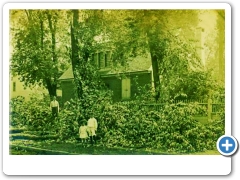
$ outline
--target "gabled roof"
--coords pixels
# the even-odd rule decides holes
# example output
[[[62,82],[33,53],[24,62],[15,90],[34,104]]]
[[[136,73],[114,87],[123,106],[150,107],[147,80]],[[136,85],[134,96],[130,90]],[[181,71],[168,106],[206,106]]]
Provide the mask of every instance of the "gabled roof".
[[[72,79],[74,78],[72,68],[72,66],[70,66],[61,76],[59,79],[59,80]]]
[[[146,57],[140,56],[135,57],[128,60],[126,65],[125,66],[117,65],[111,68],[110,67],[98,70],[101,75],[112,75],[120,73],[127,73],[145,71],[150,71],[151,69],[151,60],[150,55]],[[72,66],[70,66],[62,75],[59,79],[60,80],[72,79],[74,78],[72,70]]]

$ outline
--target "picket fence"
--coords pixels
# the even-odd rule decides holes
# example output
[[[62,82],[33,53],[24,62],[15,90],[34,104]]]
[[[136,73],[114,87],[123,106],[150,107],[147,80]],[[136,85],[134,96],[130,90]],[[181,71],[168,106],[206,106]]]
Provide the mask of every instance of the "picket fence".
[[[221,110],[225,108],[225,104],[224,100],[218,100],[208,99],[207,101],[201,100],[196,101],[190,100],[179,100],[173,101],[169,104],[174,104],[183,103],[181,104],[195,103],[199,105],[205,107],[202,109],[206,109],[206,112],[203,114],[206,114],[208,117],[208,119],[212,119],[212,116],[217,115]],[[150,103],[148,104],[143,104],[144,107],[150,110],[153,110],[160,111],[165,104],[166,106],[166,103]]]

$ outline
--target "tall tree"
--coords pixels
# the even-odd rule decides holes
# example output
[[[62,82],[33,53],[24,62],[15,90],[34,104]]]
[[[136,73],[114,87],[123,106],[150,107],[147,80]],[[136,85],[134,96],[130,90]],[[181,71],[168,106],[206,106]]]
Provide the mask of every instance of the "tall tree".
[[[13,50],[11,60],[11,73],[14,75],[19,75],[24,83],[29,86],[38,84],[46,87],[48,91],[50,96],[56,96],[57,80],[63,71],[66,69],[67,61],[63,42],[59,42],[59,39],[64,40],[66,39],[67,31],[62,27],[65,22],[61,19],[64,19],[65,15],[63,11],[53,10],[11,10],[11,24],[12,42]]]
[[[198,22],[198,18],[197,11],[189,10],[140,10],[134,12],[138,30],[142,31],[141,35],[144,36],[139,39],[145,39],[147,46],[142,47],[147,48],[151,55],[154,82],[155,94],[155,100],[157,101],[164,98],[162,97],[168,93],[163,90],[163,85],[169,89],[174,87],[174,80],[181,77],[183,73],[188,71],[190,67],[195,68],[201,66],[200,59],[197,55],[196,48],[195,46],[196,42],[191,42],[192,39],[194,39],[196,30],[195,28]]]
[[[177,94],[184,94],[184,88],[188,85],[176,88],[178,82],[183,81],[192,73],[195,77],[198,70],[200,77],[204,69],[199,51],[201,51],[201,28],[198,28],[199,18],[198,16],[199,12],[198,10],[129,10],[94,10],[92,11],[80,11],[81,16],[75,19],[79,19],[78,26],[78,42],[79,58],[87,57],[83,53],[90,53],[104,50],[111,49],[115,67],[118,63],[126,67],[129,58],[139,55],[144,55],[150,53],[153,71],[155,94],[156,101],[161,100],[168,100],[176,97]],[[93,40],[98,36],[98,41]],[[85,60],[87,59],[79,61],[82,62],[87,61]]]
[[[101,14],[102,14],[101,10],[71,10],[72,18],[72,22],[70,26],[71,30],[71,60],[75,83],[77,88],[77,94],[79,99],[82,99],[84,94],[84,88],[91,86],[90,80],[93,72],[90,66],[94,64],[89,63],[90,55],[97,49],[93,45],[95,41],[94,38],[102,32],[101,18]]]
[[[80,51],[78,43],[78,36],[77,34],[79,26],[78,20],[79,22],[79,11],[77,10],[72,10],[72,16],[71,33],[71,59],[72,69],[76,85],[77,89],[77,92],[78,98],[81,98],[82,92],[83,94],[82,89],[83,88],[82,85],[81,80],[78,79],[78,73],[79,71],[78,66],[79,68],[81,67],[80,62],[80,57],[79,51]]]
[[[164,97],[171,88],[174,88],[175,80],[181,79],[182,76],[191,69],[198,70],[202,68],[201,60],[197,51],[201,48],[195,45],[199,44],[196,39],[200,39],[202,37],[195,37],[200,34],[197,26],[199,21],[198,16],[198,10],[133,10],[135,11],[127,10],[106,10],[104,14],[104,28],[114,50],[113,55],[114,60],[123,65],[125,65],[129,57],[140,55],[146,55],[150,52],[153,72],[155,93],[156,102]],[[163,89],[167,87],[167,91]]]

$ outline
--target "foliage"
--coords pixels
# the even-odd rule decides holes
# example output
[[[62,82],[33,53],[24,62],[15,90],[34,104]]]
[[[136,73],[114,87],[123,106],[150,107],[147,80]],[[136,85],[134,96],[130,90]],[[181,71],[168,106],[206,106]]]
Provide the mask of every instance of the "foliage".
[[[96,72],[94,67],[89,63],[86,63],[87,68],[86,69],[85,80],[82,80],[81,76],[78,76],[78,80],[82,82],[83,87],[83,91],[82,98],[78,100],[71,100],[65,103],[60,111],[59,116],[54,119],[51,116],[51,112],[49,106],[50,101],[49,97],[45,97],[42,99],[36,94],[31,97],[29,101],[25,101],[23,97],[13,98],[10,103],[11,109],[11,125],[16,126],[25,127],[30,130],[35,131],[42,131],[40,132],[50,131],[58,135],[58,140],[75,141],[78,136],[78,132],[81,121],[86,121],[92,116],[96,117],[99,121],[101,119],[101,115],[104,109],[107,104],[111,103],[112,95],[110,91],[106,89],[105,84],[101,80]]]
[[[20,127],[24,127],[28,130],[35,131],[40,131],[44,133],[44,132],[49,131],[54,132],[54,130],[56,126],[56,122],[52,119],[51,114],[51,110],[50,112],[49,105],[50,101],[49,98],[45,97],[42,99],[40,98],[36,95],[32,95],[32,96],[29,101],[25,101],[23,97],[19,96],[15,98],[12,98],[10,102],[11,111],[10,118],[10,125]]]
[[[20,75],[21,79],[20,80],[28,86],[33,85],[44,85],[48,89],[50,96],[56,95],[56,90],[58,82],[58,79],[65,70],[68,65],[67,51],[66,50],[65,45],[69,38],[67,33],[66,24],[67,21],[65,16],[64,11],[52,10],[11,10],[10,13],[11,19],[10,23],[11,27],[10,31],[11,35],[11,44],[13,48],[11,59],[11,75]]]
[[[200,61],[199,52],[200,47],[199,34],[201,30],[198,26],[200,22],[199,15],[204,11],[196,10],[121,10],[78,10],[74,11],[58,10],[15,10],[11,12],[11,30],[13,49],[14,49],[11,62],[12,73],[20,74],[23,81],[27,84],[43,83],[49,89],[58,83],[57,79],[64,71],[68,65],[67,60],[72,58],[72,65],[79,98],[82,93],[82,85],[77,79],[75,73],[76,65],[83,82],[86,69],[86,64],[90,58],[91,54],[98,52],[111,51],[111,57],[114,62],[113,67],[117,64],[126,65],[129,58],[139,55],[143,56],[147,53],[151,54],[155,88],[153,90],[160,92],[160,100],[168,100],[178,96],[180,94],[185,94],[188,98],[192,98],[196,93],[198,97],[208,92],[211,86],[205,86],[204,83],[207,75],[210,85],[212,77],[208,76],[209,72],[203,72],[202,62]],[[187,78],[199,79],[199,83],[186,81]],[[217,27],[220,30],[223,23],[218,22]],[[71,23],[71,35],[69,32],[69,20]],[[213,55],[215,49],[211,49],[209,53]],[[217,47],[211,45],[207,41],[208,47]],[[200,93],[195,87],[201,87]],[[185,83],[179,83],[179,80]]]
[[[177,73],[175,76],[176,78],[169,82],[165,81],[169,79],[167,76],[163,76],[167,78],[167,79],[163,81],[164,85],[169,87],[169,95],[170,99],[182,100],[184,99],[197,100],[201,100],[205,99],[206,100],[212,92],[217,90],[218,89],[219,89],[216,83],[212,78],[210,72],[206,71],[192,71],[183,73],[179,77]]]
[[[84,77],[77,73],[76,76],[77,81],[81,82],[82,87],[82,91],[81,98],[76,100],[71,99],[64,104],[64,108],[59,114],[59,129],[58,131],[60,140],[61,139],[69,140],[69,137],[74,137],[74,139],[78,136],[78,132],[80,125],[81,121],[87,121],[93,115],[97,120],[101,120],[101,115],[106,105],[112,103],[112,92],[107,89],[96,71],[95,67],[90,63],[86,63],[86,69]]]
[[[225,114],[223,109],[220,115],[220,119],[204,125],[193,119],[195,114],[196,116],[202,109],[194,103],[187,104],[183,103],[171,104],[163,104],[160,109],[156,110],[147,107],[137,101],[128,101],[111,104],[109,96],[99,95],[97,100],[90,90],[86,96],[89,101],[88,106],[82,106],[87,104],[80,100],[76,101],[72,100],[66,103],[60,112],[58,118],[51,120],[51,115],[46,102],[35,98],[28,102],[24,102],[22,98],[19,97],[11,101],[12,112],[16,115],[11,117],[12,124],[25,126],[29,131],[40,131],[44,132],[49,131],[56,133],[58,141],[65,142],[76,142],[78,136],[78,132],[81,121],[87,121],[91,115],[97,119],[99,126],[97,131],[98,143],[104,146],[111,147],[136,148],[158,149],[170,153],[189,153],[215,149],[217,138],[224,134]],[[95,91],[96,94],[101,91]],[[28,107],[31,103],[32,107]]]
[[[86,21],[80,23],[78,36],[84,46],[82,51],[91,52],[111,50],[112,52],[113,66],[120,64],[126,66],[129,57],[133,57],[138,55],[142,56],[151,53],[152,68],[154,80],[154,89],[152,89],[155,98],[162,101],[167,101],[173,99],[191,99],[195,100],[204,98],[211,93],[212,89],[216,90],[216,84],[211,73],[204,66],[203,60],[201,56],[202,46],[201,41],[203,29],[198,27],[201,22],[199,18],[204,11],[196,10],[138,10],[134,11],[122,10],[99,10],[101,11],[86,12]],[[210,47],[210,41],[205,46]],[[214,49],[211,49],[211,54],[214,54]],[[89,32],[90,26],[93,32]],[[98,41],[94,40],[94,37],[97,37]],[[87,36],[87,38],[82,38],[82,36]],[[89,43],[93,45],[89,47]],[[99,19],[96,21],[96,16]],[[181,97],[182,94],[186,97]]]
[[[148,10],[129,11],[119,10],[92,10],[72,11],[68,14],[55,11],[26,10],[26,18],[23,11],[18,21],[20,25],[14,27],[14,50],[11,62],[12,72],[22,75],[22,80],[29,84],[39,83],[57,85],[57,79],[65,68],[66,62],[65,55],[70,53],[76,86],[76,91],[79,95],[77,100],[71,100],[66,103],[56,119],[52,120],[47,99],[41,100],[34,98],[27,103],[21,97],[11,100],[12,113],[10,122],[14,125],[25,126],[30,130],[53,131],[57,133],[59,141],[75,141],[78,136],[78,130],[81,121],[87,121],[90,116],[94,116],[98,120],[99,126],[97,133],[100,143],[107,146],[121,146],[129,148],[156,148],[172,152],[194,152],[215,148],[215,143],[218,137],[224,133],[223,118],[219,124],[211,124],[205,126],[194,120],[192,116],[202,110],[195,104],[165,104],[158,110],[150,110],[143,105],[151,98],[153,90],[159,91],[161,100],[181,99],[180,95],[197,99],[209,93],[213,86],[211,76],[205,71],[197,54],[195,34],[193,33],[197,24],[197,11],[167,10],[152,11]],[[123,102],[112,104],[111,99],[111,93],[106,88],[100,79],[96,68],[90,62],[90,54],[97,52],[108,51],[113,50],[112,56],[117,64],[125,65],[128,57],[150,53],[152,62],[155,90],[148,87],[139,87],[139,92],[147,92],[136,96],[136,102]],[[71,25],[71,47],[69,41],[69,32],[58,24],[61,18],[67,21],[62,25],[67,27],[68,15],[74,19]],[[59,44],[57,43],[55,35],[58,36]],[[67,51],[63,48],[66,43]]]
[[[139,24],[140,29],[145,33],[149,51],[151,55],[152,67],[153,75],[154,79],[155,97],[156,101],[161,100],[169,100],[170,98],[168,94],[170,90],[171,86],[168,86],[167,83],[175,84],[173,82],[176,78],[176,76],[181,77],[183,72],[188,72],[192,68],[191,66],[198,64],[199,67],[199,58],[197,58],[196,50],[195,46],[196,42],[192,42],[191,39],[199,38],[189,29],[194,29],[198,23],[198,11],[186,10],[181,10],[177,11],[173,10],[164,10],[160,11],[147,10],[138,12]],[[191,57],[188,55],[192,55]]]
[[[196,112],[196,105],[174,104],[165,105],[161,111],[146,111],[133,103],[132,105],[126,106],[122,104],[109,106],[103,114],[102,118],[101,131],[103,132],[102,143],[108,146],[118,146],[132,148],[141,148],[139,147],[158,149],[171,152],[180,152],[187,153],[214,149],[218,137],[224,133],[224,126],[221,124],[217,126],[211,125],[209,127],[201,124],[197,121],[193,119],[193,116]]]
[[[25,123],[26,116],[25,112],[24,108],[25,110],[24,101],[25,103],[25,98],[21,96],[17,96],[19,97],[13,98],[10,100],[10,125],[13,126],[17,126],[22,127]]]

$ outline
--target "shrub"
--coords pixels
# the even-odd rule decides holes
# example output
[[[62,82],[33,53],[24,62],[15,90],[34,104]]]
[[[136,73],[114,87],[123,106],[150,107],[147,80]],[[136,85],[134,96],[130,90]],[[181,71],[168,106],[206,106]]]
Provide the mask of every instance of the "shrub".
[[[30,130],[49,131],[56,132],[59,141],[70,141],[75,142],[78,135],[78,131],[81,121],[87,121],[91,113],[97,120],[99,125],[97,133],[99,139],[98,143],[106,146],[113,147],[140,148],[151,148],[160,149],[164,151],[173,152],[186,153],[203,151],[207,149],[215,149],[217,139],[224,134],[225,111],[223,109],[220,114],[220,119],[205,125],[204,125],[193,119],[193,115],[199,114],[199,107],[195,103],[186,104],[182,103],[174,104],[165,104],[158,110],[150,110],[137,101],[120,102],[112,104],[107,92],[98,92],[99,96],[96,96],[96,92],[87,94],[83,100],[76,101],[72,100],[66,103],[56,119],[52,120],[47,100],[39,100],[34,97],[29,101],[25,102],[23,98],[19,97],[11,100],[12,115],[11,116],[11,123],[15,125],[24,126]]]
[[[49,99],[45,98],[40,98],[36,95],[32,95],[29,101],[25,101],[25,99],[21,96],[11,99],[10,104],[11,108],[10,119],[10,123],[12,126],[23,127],[27,128],[28,130],[35,131],[43,131],[41,132],[50,131],[54,131],[54,129],[56,121],[53,120],[51,116],[51,112],[49,108]]]
[[[62,140],[75,141],[78,136],[78,132],[81,122],[82,121],[86,121],[89,119],[91,115],[95,117],[98,120],[99,128],[97,129],[101,129],[102,119],[106,107],[109,107],[109,104],[111,104],[111,98],[108,92],[107,91],[93,90],[92,91],[84,94],[84,98],[79,100],[71,100],[65,103],[62,111],[60,111],[58,119],[58,124],[57,126],[58,130],[59,140]],[[99,137],[103,136],[100,132]]]
[[[24,126],[26,117],[27,117],[27,114],[25,110],[26,108],[24,102],[25,102],[25,98],[21,96],[17,96],[16,98],[12,98],[10,101],[10,125],[12,126],[16,126],[20,127]]]
[[[217,139],[223,132],[224,127],[221,123],[217,126],[212,125],[208,127],[193,119],[193,115],[198,111],[197,107],[193,108],[197,105],[192,104],[186,105],[181,103],[179,104],[170,104],[163,107],[161,111],[146,111],[136,104],[131,104],[131,109],[125,105],[113,105],[106,108],[107,111],[104,112],[102,118],[101,130],[103,135],[102,143],[108,146],[114,146],[133,147],[138,148],[142,147],[147,148],[157,148],[171,152],[180,152],[184,153],[191,152],[203,151],[206,149],[214,149]]]

